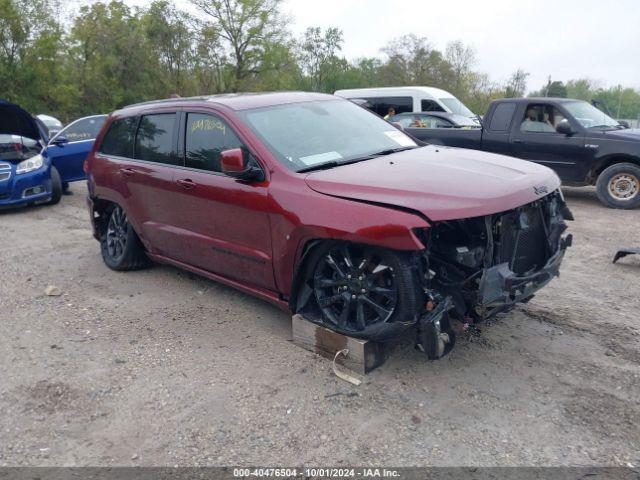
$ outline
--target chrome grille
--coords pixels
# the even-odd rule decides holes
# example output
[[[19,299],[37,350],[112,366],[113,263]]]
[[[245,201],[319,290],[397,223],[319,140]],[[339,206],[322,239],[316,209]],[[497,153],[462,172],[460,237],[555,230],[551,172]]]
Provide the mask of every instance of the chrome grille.
[[[0,182],[8,180],[11,176],[11,165],[6,163],[0,163]]]

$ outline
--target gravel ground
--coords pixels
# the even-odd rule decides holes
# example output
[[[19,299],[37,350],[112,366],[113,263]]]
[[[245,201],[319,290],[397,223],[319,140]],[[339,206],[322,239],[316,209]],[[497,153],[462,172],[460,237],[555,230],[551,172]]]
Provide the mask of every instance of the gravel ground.
[[[628,257],[615,266],[610,262],[617,247],[640,246],[640,211],[615,211],[600,206],[592,189],[566,189],[566,198],[577,219],[569,226],[575,241],[563,264],[562,275],[529,303],[483,327],[481,335],[463,338],[449,357],[432,363],[411,348],[399,349],[385,365],[370,374],[358,388],[335,378],[327,361],[290,343],[290,317],[272,306],[237,291],[171,267],[157,266],[141,272],[117,273],[105,267],[90,232],[82,184],[73,185],[73,196],[63,197],[60,205],[0,213],[0,230],[3,241],[0,270],[0,465],[349,465],[613,465],[640,464],[640,257]],[[44,295],[49,284],[60,288],[62,296]]]

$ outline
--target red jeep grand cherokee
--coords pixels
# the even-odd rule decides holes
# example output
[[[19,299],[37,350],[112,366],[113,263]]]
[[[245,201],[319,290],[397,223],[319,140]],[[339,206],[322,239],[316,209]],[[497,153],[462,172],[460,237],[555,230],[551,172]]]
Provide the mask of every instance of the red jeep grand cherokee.
[[[421,145],[381,118],[346,100],[328,95],[292,92],[228,95],[147,102],[113,112],[106,123],[87,162],[90,216],[106,265],[117,270],[137,269],[152,261],[175,265],[251,293],[337,331],[356,337],[385,340],[413,327],[419,345],[432,359],[449,352],[455,341],[454,320],[470,324],[511,308],[515,302],[527,301],[556,275],[571,237],[561,237],[570,215],[559,189],[560,179],[548,168],[509,157],[462,149]]]

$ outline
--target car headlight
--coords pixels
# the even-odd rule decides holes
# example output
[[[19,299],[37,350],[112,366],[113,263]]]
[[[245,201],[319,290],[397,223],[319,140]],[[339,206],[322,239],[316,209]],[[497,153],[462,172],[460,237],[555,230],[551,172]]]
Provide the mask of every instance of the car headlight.
[[[16,174],[22,174],[30,172],[38,169],[43,166],[43,159],[42,155],[38,154],[30,158],[19,163],[16,168]]]

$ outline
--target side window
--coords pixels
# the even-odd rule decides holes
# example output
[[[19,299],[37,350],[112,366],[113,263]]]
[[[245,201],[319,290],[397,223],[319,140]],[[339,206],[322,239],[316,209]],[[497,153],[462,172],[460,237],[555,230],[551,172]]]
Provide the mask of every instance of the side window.
[[[422,118],[427,128],[452,128],[452,123],[445,119],[439,117],[431,116],[426,116]]]
[[[99,151],[104,154],[131,158],[133,155],[133,149],[135,133],[135,129],[137,125],[138,117],[129,117],[115,120],[111,123],[104,137],[101,145]]]
[[[398,123],[403,127],[408,129],[413,122],[413,118],[408,116],[403,116],[396,119],[393,119],[393,122]]]
[[[134,153],[134,158],[142,160],[166,164],[176,164],[176,157],[174,149],[174,134],[177,114],[173,113],[163,113],[142,116],[137,130]]]
[[[366,101],[371,105],[370,109],[379,115],[384,116],[389,113],[389,108],[393,108],[396,114],[408,112],[413,112],[413,97],[369,97],[361,99]]]
[[[489,130],[498,132],[501,131],[508,131],[510,127],[511,123],[516,107],[516,103],[499,103],[493,113],[489,127]]]
[[[69,142],[88,140],[95,139],[106,118],[104,117],[93,117],[80,120],[69,126],[60,132],[60,135],[65,135]]]
[[[185,136],[185,166],[187,167],[216,172],[221,172],[220,159],[220,153],[225,150],[242,147],[242,143],[231,129],[224,121],[213,115],[197,113],[187,113]]]
[[[428,112],[433,111],[440,112],[445,111],[438,103],[432,100],[423,100],[425,99],[421,100],[421,111],[424,112]]]
[[[430,115],[414,115],[406,117],[406,125],[402,124],[407,128],[425,128],[429,129],[442,128],[451,128],[452,124],[448,121],[439,117],[434,116]]]
[[[528,104],[520,125],[520,131],[530,133],[556,133],[556,125],[566,118],[552,105],[538,104]]]

